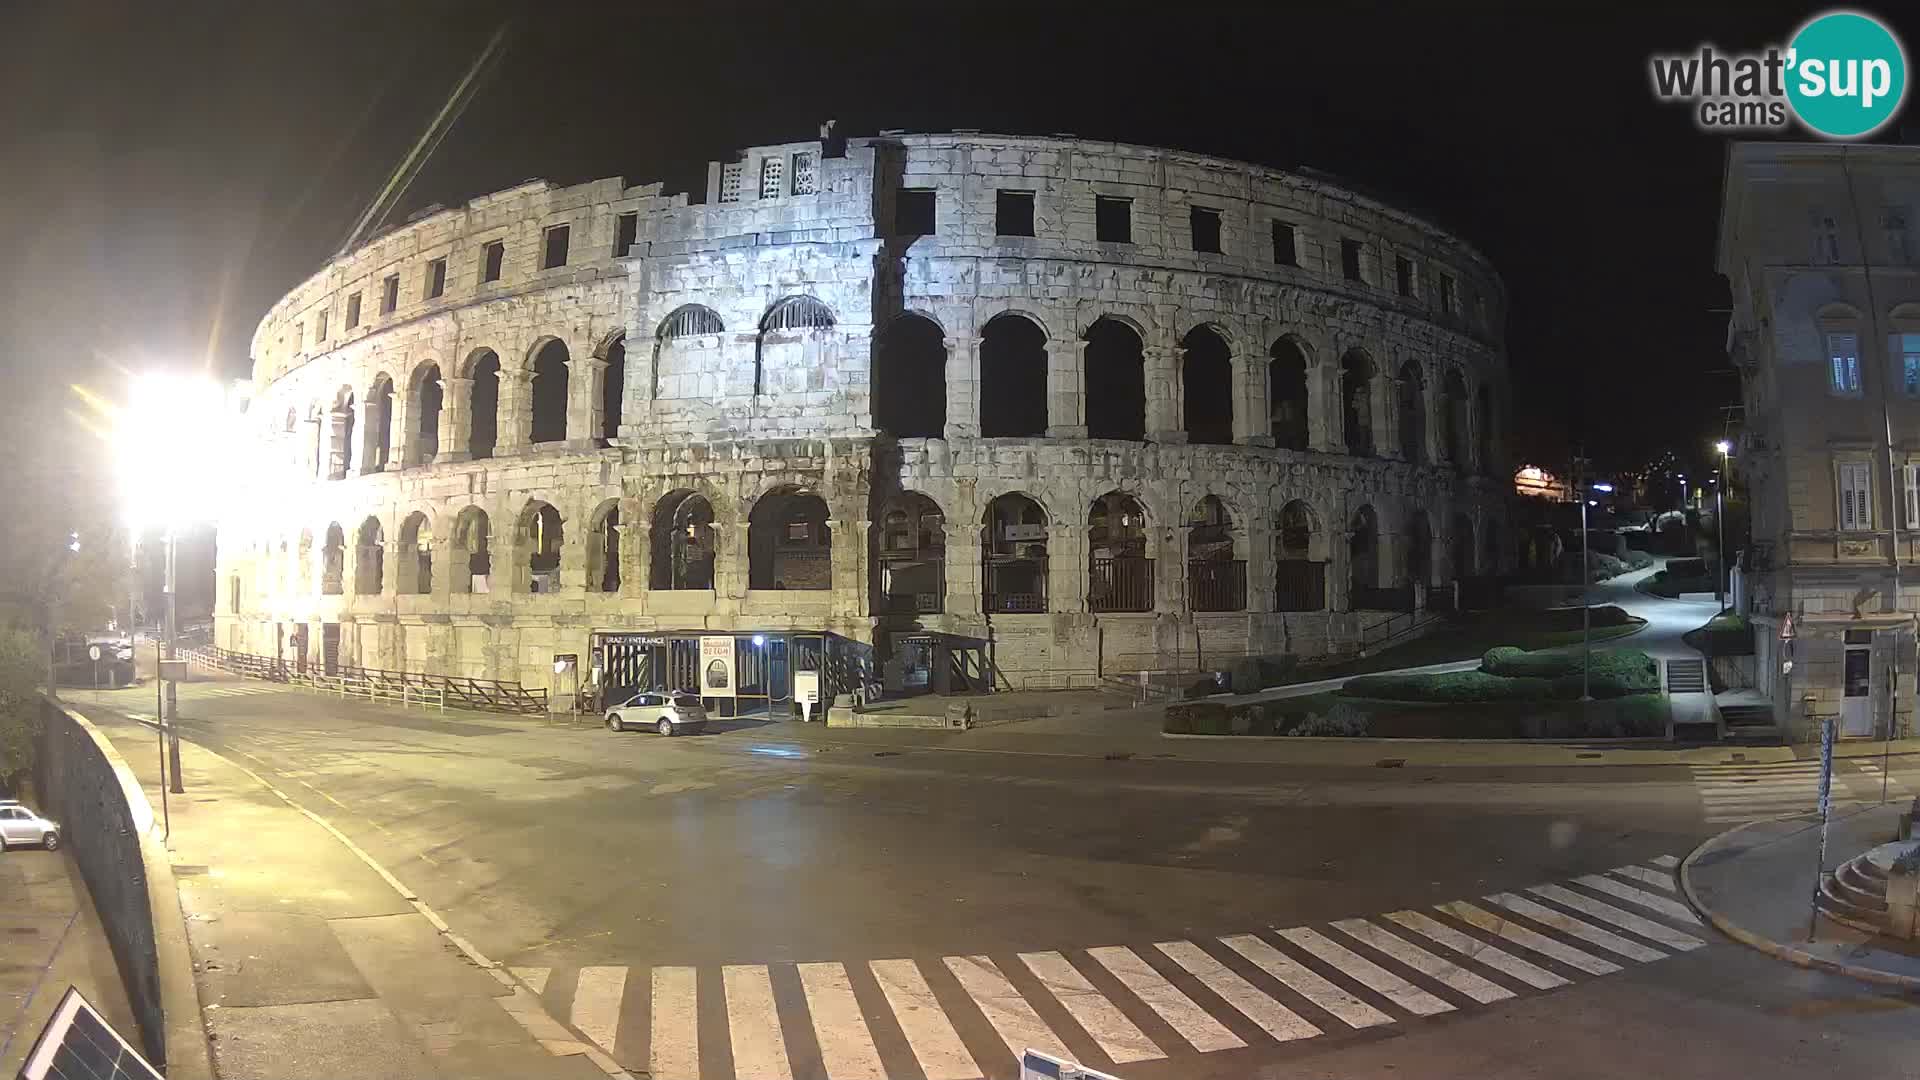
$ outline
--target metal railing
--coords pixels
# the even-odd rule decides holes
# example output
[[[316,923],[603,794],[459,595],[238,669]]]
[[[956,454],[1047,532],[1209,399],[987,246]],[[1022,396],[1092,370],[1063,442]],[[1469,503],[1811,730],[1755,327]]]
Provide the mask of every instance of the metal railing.
[[[1281,559],[1276,563],[1275,592],[1275,610],[1279,612],[1297,612],[1320,611],[1326,609],[1326,562]]]
[[[1188,566],[1189,605],[1195,612],[1226,612],[1241,611],[1246,608],[1246,563],[1242,560],[1216,560],[1212,561],[1189,561]]]
[[[989,613],[1041,613],[1047,610],[1046,582],[1047,566],[1045,559],[1027,559],[1003,564],[988,563],[985,568],[984,610]]]
[[[1092,558],[1089,564],[1089,609],[1095,613],[1148,612],[1154,608],[1154,559],[1136,556],[1123,556],[1111,558]]]
[[[344,666],[331,675],[311,667],[301,670],[282,659],[209,647],[184,651],[187,658],[209,668],[256,679],[303,686],[345,697],[364,697],[371,701],[396,701],[407,707],[416,704],[443,709],[451,707],[526,715],[545,715],[548,711],[548,692],[543,688],[526,688],[514,682]]]

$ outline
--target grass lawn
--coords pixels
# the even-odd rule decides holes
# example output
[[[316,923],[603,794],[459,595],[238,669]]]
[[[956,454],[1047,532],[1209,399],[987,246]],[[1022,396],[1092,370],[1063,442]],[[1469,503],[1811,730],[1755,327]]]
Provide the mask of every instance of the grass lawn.
[[[1367,737],[1404,738],[1508,739],[1513,738],[1568,739],[1619,737],[1663,737],[1669,715],[1665,697],[1658,693],[1641,693],[1583,703],[1577,701],[1476,703],[1455,705],[1381,701],[1350,696],[1336,690],[1286,700],[1286,710],[1325,714],[1339,704],[1365,715]]]
[[[1575,611],[1573,629],[1558,628],[1540,612],[1502,612],[1478,613],[1441,626],[1423,636],[1367,656],[1324,665],[1301,664],[1290,681],[1294,683],[1478,658],[1495,646],[1512,645],[1529,651],[1580,644],[1582,639]],[[1625,625],[1593,626],[1590,639],[1596,644],[1630,634],[1645,624],[1636,620]]]

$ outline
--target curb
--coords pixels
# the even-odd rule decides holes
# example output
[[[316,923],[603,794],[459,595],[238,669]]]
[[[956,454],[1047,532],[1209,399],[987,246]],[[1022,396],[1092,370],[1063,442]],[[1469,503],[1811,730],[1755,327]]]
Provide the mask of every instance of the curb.
[[[1869,983],[1909,991],[1920,990],[1920,977],[1906,976],[1867,967],[1847,964],[1811,954],[1802,949],[1772,940],[1741,926],[1703,902],[1694,887],[1691,876],[1692,867],[1700,857],[1728,846],[1737,835],[1755,827],[1793,819],[1804,815],[1791,816],[1747,823],[1713,836],[1695,848],[1681,863],[1677,875],[1683,896],[1691,907],[1726,937],[1759,952],[1802,968],[1824,971]]]

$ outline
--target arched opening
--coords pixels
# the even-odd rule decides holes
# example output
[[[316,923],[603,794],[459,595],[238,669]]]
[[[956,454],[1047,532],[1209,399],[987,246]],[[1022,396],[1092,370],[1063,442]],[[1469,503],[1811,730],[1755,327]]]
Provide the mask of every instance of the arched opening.
[[[383,374],[376,378],[367,399],[368,422],[366,451],[363,455],[362,473],[372,473],[384,470],[390,459],[392,442],[393,384],[391,377]]]
[[[1341,367],[1341,396],[1343,411],[1343,440],[1348,453],[1363,456],[1371,456],[1374,452],[1372,425],[1371,391],[1374,372],[1370,359],[1361,351],[1355,350],[1346,354]]]
[[[1272,345],[1269,369],[1269,403],[1272,433],[1276,447],[1303,451],[1308,448],[1310,435],[1309,423],[1308,368],[1306,355],[1298,344],[1290,338],[1281,338]]]
[[[1187,522],[1188,608],[1197,612],[1224,612],[1245,610],[1246,605],[1245,560],[1235,558],[1235,527],[1230,511],[1218,496],[1208,495],[1200,499],[1189,512]]]
[[[483,459],[492,457],[497,444],[499,403],[500,363],[497,354],[489,349],[482,349],[469,360],[468,376],[471,380],[469,454],[472,459]]]
[[[437,364],[427,364],[416,372],[409,391],[410,398],[414,403],[415,422],[412,455],[404,464],[411,465],[429,464],[437,457],[440,415],[443,405],[443,389],[440,370]]]
[[[1044,437],[1048,421],[1047,404],[1048,359],[1046,334],[1035,322],[1017,314],[1002,314],[989,321],[982,332],[980,344],[980,420],[982,437]]]
[[[1401,456],[1409,462],[1421,463],[1425,460],[1426,414],[1424,380],[1419,368],[1410,361],[1401,366],[1397,383],[1397,414]]]
[[[451,571],[449,579],[450,592],[458,593],[490,593],[490,522],[487,514],[478,507],[470,506],[461,511],[456,519],[451,537]]]
[[[563,524],[557,509],[545,502],[534,499],[521,513],[517,539],[519,549],[525,553],[523,587],[516,591],[540,594],[556,593],[560,588],[560,568],[564,537]]]
[[[606,362],[601,390],[601,425],[600,438],[603,444],[617,438],[622,421],[625,375],[625,360],[626,356],[624,334],[613,339],[606,348],[604,358]]]
[[[325,533],[322,556],[323,561],[321,591],[323,595],[341,595],[344,591],[345,543],[344,532],[339,523],[330,523]]]
[[[1444,379],[1442,419],[1445,450],[1449,463],[1459,469],[1467,466],[1468,397],[1463,378],[1457,370],[1450,370]]]
[[[1471,519],[1466,514],[1455,514],[1452,519],[1449,556],[1451,577],[1456,580],[1475,576],[1475,546]]]
[[[1493,413],[1491,392],[1489,386],[1483,385],[1478,389],[1475,399],[1475,410],[1474,433],[1479,467],[1482,472],[1491,475],[1494,468],[1494,457],[1492,451]]]
[[[565,441],[567,434],[568,391],[568,350],[563,342],[553,338],[541,346],[535,355],[532,366],[532,397],[529,441],[534,444]]]
[[[1184,403],[1184,427],[1190,444],[1232,444],[1234,420],[1230,349],[1219,333],[1202,325],[1191,330],[1183,340],[1182,380]]]
[[[943,438],[945,425],[945,369],[947,358],[943,331],[933,320],[914,314],[902,314],[889,322],[874,341],[871,383],[873,421],[875,428],[899,438]]]
[[[1144,441],[1146,436],[1145,369],[1143,344],[1140,334],[1123,320],[1105,317],[1096,321],[1085,334],[1085,396],[1089,438]]]
[[[993,500],[985,511],[983,524],[987,533],[983,546],[983,608],[989,614],[1046,612],[1047,608],[1048,534],[1049,517],[1038,503],[1022,494],[1005,494]]]
[[[903,492],[885,501],[876,530],[876,554],[879,567],[881,613],[908,614],[930,614],[944,611],[944,514],[934,501],[918,492]]]
[[[1379,586],[1379,541],[1377,515],[1369,504],[1358,509],[1350,522],[1349,533],[1350,607],[1357,609],[1369,608],[1381,590]]]
[[[309,594],[313,586],[312,561],[312,535],[310,530],[303,529],[298,541],[295,569],[297,576],[296,587],[293,591],[295,595],[304,596]]]
[[[1431,524],[1425,511],[1416,509],[1411,513],[1407,531],[1406,579],[1409,583],[1424,587],[1431,585],[1433,576],[1432,554],[1433,537]]]
[[[1089,608],[1094,612],[1147,612],[1154,609],[1154,560],[1148,556],[1147,516],[1136,497],[1114,490],[1094,499],[1089,511]]]
[[[654,590],[711,590],[714,586],[714,514],[709,501],[703,496],[690,491],[678,491],[663,497],[656,505],[652,519],[649,585]]]
[[[356,417],[355,397],[351,389],[343,387],[337,396],[331,418],[332,436],[328,476],[332,480],[343,480],[350,474],[353,462],[353,445]]]
[[[589,592],[619,593],[621,586],[620,510],[617,500],[609,500],[600,507],[591,519],[587,541],[587,570],[586,587]]]
[[[705,366],[694,357],[681,358],[682,351],[694,348],[718,349],[724,326],[718,314],[711,309],[697,304],[688,304],[677,308],[664,319],[656,331],[652,368],[649,377],[649,399],[698,397],[698,368]]]
[[[402,523],[396,568],[396,592],[405,595],[427,595],[433,591],[432,557],[433,537],[431,527],[425,512],[413,512]]]
[[[1324,552],[1320,550],[1322,541],[1311,509],[1304,501],[1295,499],[1285,504],[1276,516],[1275,527],[1276,588],[1275,610],[1284,612],[1319,611],[1326,607],[1326,569]]]
[[[783,486],[757,498],[749,515],[749,589],[826,590],[832,588],[831,535],[828,506],[818,494],[799,488]]]
[[[355,554],[355,595],[380,595],[384,586],[384,538],[382,526],[376,517],[368,516],[358,530]]]
[[[798,296],[780,300],[762,318],[756,343],[754,377],[754,395],[804,391],[809,387],[812,375],[822,367],[826,345],[835,322],[831,311],[814,297]]]

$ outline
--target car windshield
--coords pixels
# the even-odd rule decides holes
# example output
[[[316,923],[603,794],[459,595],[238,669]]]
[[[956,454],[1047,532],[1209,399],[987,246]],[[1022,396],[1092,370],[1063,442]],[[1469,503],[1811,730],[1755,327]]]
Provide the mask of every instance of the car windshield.
[[[688,695],[675,695],[672,699],[673,705],[679,708],[702,708],[702,701],[696,697]]]

